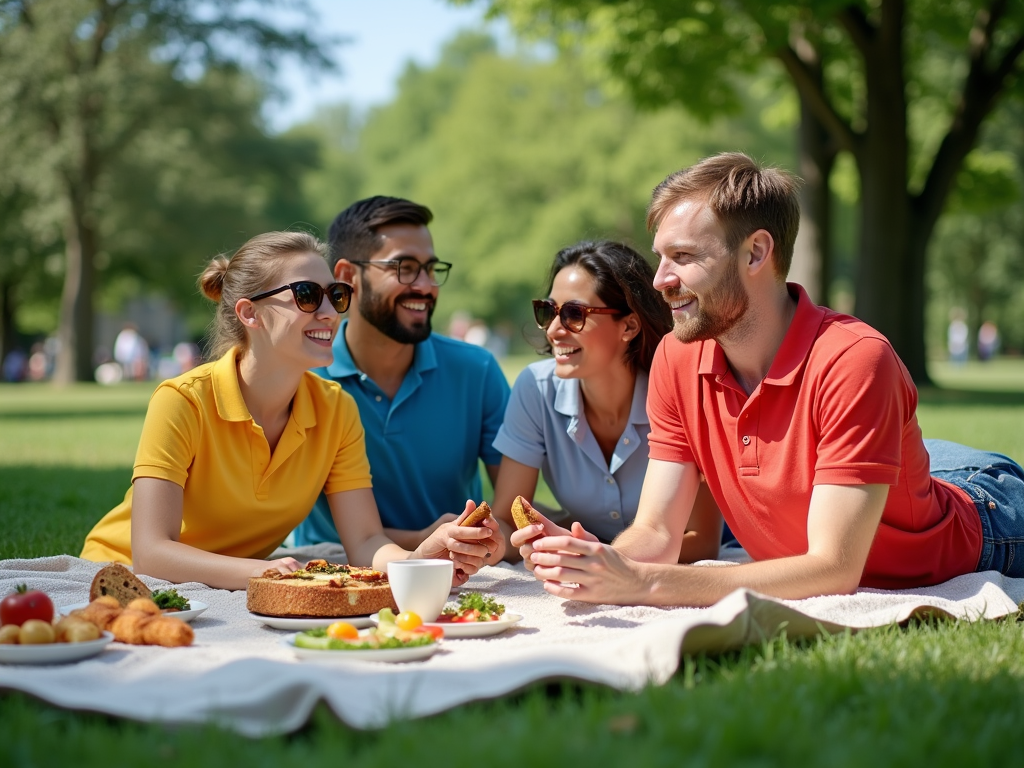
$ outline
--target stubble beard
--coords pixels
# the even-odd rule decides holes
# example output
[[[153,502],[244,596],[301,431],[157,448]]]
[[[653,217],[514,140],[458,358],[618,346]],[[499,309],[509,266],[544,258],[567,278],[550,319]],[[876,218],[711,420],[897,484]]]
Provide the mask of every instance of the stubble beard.
[[[697,314],[687,319],[674,318],[673,336],[682,343],[690,343],[720,338],[736,327],[749,308],[749,298],[740,280],[738,262],[734,260],[723,276],[703,297],[697,299]],[[694,293],[672,290],[663,292],[666,301],[674,301]]]
[[[424,296],[429,308],[426,322],[410,327],[404,325],[398,320],[396,308],[388,305],[386,298],[375,292],[367,283],[364,277],[361,277],[358,310],[363,318],[382,333],[396,342],[404,344],[418,344],[428,339],[432,331],[431,320],[434,309],[433,299]]]

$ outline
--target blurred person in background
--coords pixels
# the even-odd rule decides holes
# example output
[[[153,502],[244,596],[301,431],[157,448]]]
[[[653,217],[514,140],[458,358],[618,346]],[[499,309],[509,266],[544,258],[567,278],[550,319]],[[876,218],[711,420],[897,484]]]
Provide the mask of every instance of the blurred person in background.
[[[998,351],[999,343],[999,335],[997,327],[992,321],[986,321],[979,327],[977,343],[978,356],[979,360],[983,362],[991,360]]]
[[[301,567],[293,557],[265,560],[305,516],[319,494],[324,493],[351,563],[383,569],[389,561],[412,557],[452,559],[456,567],[454,582],[460,583],[477,570],[497,546],[494,521],[480,527],[439,526],[413,551],[398,546],[384,534],[374,500],[359,415],[352,399],[336,384],[307,371],[332,361],[331,343],[351,296],[351,286],[333,281],[320,241],[305,233],[277,232],[254,237],[230,258],[216,257],[200,278],[201,291],[217,304],[211,348],[217,359],[158,386],[149,404],[131,483],[124,501],[97,523],[87,537],[81,555],[84,559],[132,564],[137,572],[174,582],[197,581],[223,589],[245,589],[249,578],[273,569],[286,574]]]
[[[455,519],[468,500],[482,498],[479,464],[481,460],[494,483],[501,455],[491,446],[503,419],[509,386],[494,356],[484,349],[432,332],[431,318],[442,286],[452,265],[438,259],[428,227],[433,215],[426,207],[404,199],[378,196],[355,202],[337,216],[329,228],[329,260],[336,280],[352,284],[355,305],[334,339],[334,362],[315,372],[339,383],[356,401],[366,436],[366,449],[375,482],[374,492],[387,535],[406,548],[415,548],[440,525]],[[307,519],[295,530],[294,543],[298,546],[340,541],[326,501],[321,496]]]
[[[140,381],[148,378],[150,352],[148,344],[133,324],[126,324],[115,339],[113,354],[114,360],[122,367],[125,380],[134,381]]]
[[[553,357],[531,364],[518,376],[494,447],[503,454],[493,506],[507,536],[516,529],[509,510],[517,494],[532,502],[541,471],[561,509],[556,521],[543,516],[546,535],[572,535],[585,530],[608,543],[634,522],[647,467],[649,422],[646,406],[651,361],[660,339],[672,329],[670,310],[653,286],[654,270],[640,254],[622,243],[585,241],[559,251],[552,265],[547,298],[533,301],[536,323],[545,333],[545,352]],[[705,485],[702,489],[679,553],[680,563],[717,558],[722,531],[721,517]],[[507,544],[505,559],[520,560],[519,550]]]

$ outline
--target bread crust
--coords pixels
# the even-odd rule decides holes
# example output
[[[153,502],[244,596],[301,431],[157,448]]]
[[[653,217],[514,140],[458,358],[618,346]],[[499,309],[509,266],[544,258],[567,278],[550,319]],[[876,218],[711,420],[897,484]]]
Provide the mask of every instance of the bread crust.
[[[478,507],[460,524],[460,527],[477,527],[481,525],[486,518],[491,516],[491,509],[486,501],[482,501]]]
[[[348,573],[331,574],[332,579],[309,578],[306,571],[284,575],[274,572],[267,572],[263,576],[250,578],[247,589],[247,607],[250,612],[268,616],[288,618],[313,617],[345,617],[372,614],[386,607],[398,610],[385,574],[350,566]]]
[[[150,598],[152,593],[150,589],[128,569],[119,563],[111,563],[98,571],[94,578],[90,588],[90,602],[106,595],[110,596],[117,600],[121,607],[125,607],[133,600],[137,598]]]
[[[539,524],[542,522],[530,504],[521,496],[517,496],[511,506],[511,513],[518,530],[530,525]]]

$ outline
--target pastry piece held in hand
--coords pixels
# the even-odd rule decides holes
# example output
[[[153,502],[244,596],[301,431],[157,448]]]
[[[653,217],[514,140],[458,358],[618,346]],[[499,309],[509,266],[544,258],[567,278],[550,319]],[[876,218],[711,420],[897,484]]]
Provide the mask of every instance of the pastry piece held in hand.
[[[482,501],[478,507],[462,522],[460,523],[460,527],[477,527],[481,525],[485,519],[491,516],[491,510],[486,501]]]
[[[90,590],[90,601],[105,596],[113,596],[123,608],[133,600],[139,598],[151,598],[151,590],[127,568],[117,563],[112,563],[98,571],[92,583]]]
[[[518,530],[527,526],[535,524],[541,524],[542,522],[538,515],[529,503],[521,496],[517,496],[511,506],[511,514]]]

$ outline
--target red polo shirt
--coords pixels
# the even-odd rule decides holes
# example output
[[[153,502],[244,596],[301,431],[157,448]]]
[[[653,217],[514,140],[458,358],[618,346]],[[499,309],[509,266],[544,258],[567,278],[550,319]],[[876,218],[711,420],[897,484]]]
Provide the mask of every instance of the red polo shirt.
[[[808,512],[813,485],[885,484],[891,486],[861,582],[863,587],[902,588],[935,584],[975,570],[981,553],[982,531],[978,512],[966,493],[929,475],[929,460],[916,417],[917,392],[905,368],[884,336],[855,318],[814,305],[801,287],[790,283],[789,290],[798,300],[795,315],[767,376],[748,397],[737,382],[719,345],[714,340],[683,345],[670,334],[661,342],[651,370],[648,409],[651,422],[650,458],[664,461],[697,463],[737,540],[756,561],[806,554]]]

